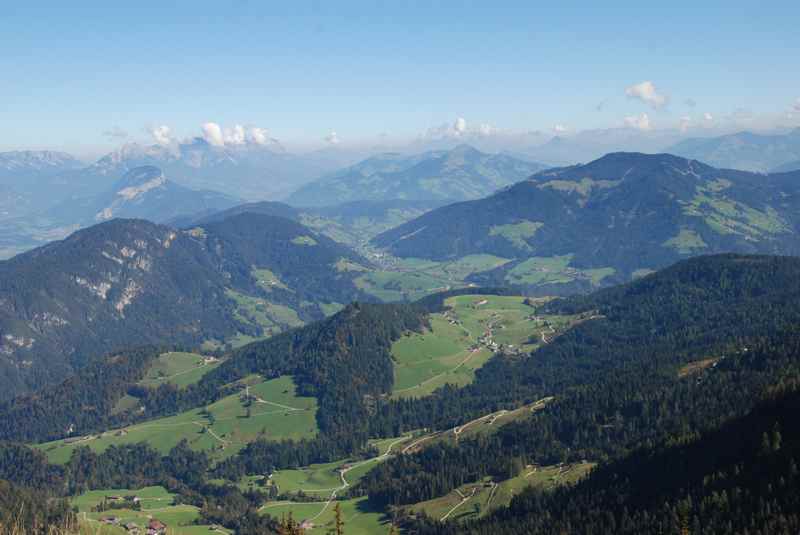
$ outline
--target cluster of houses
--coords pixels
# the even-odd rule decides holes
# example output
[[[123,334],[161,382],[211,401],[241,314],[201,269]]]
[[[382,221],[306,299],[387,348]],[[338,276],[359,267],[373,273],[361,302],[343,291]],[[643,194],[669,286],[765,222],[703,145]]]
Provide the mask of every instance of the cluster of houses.
[[[118,517],[111,516],[105,517],[100,520],[104,524],[123,527],[130,535],[165,535],[168,527],[162,522],[156,519],[150,519],[146,527],[141,527],[134,522],[129,522],[122,525],[121,521]]]

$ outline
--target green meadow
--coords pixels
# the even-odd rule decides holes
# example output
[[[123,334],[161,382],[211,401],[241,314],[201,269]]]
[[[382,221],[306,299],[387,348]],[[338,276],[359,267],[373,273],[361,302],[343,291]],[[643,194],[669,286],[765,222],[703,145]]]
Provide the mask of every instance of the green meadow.
[[[494,482],[489,478],[470,484],[464,485],[442,497],[413,505],[407,509],[415,513],[424,512],[432,518],[459,521],[475,519],[486,515],[499,508],[508,506],[513,497],[529,487],[547,490],[563,485],[573,484],[590,471],[594,464],[590,463],[577,463],[577,464],[561,466],[556,465],[540,467],[530,466],[526,467],[515,477],[498,482]]]
[[[469,255],[453,261],[439,262],[416,258],[394,258],[395,265],[391,271],[374,271],[366,273],[354,280],[357,287],[384,301],[412,301],[433,293],[456,287],[463,287],[467,285],[464,281],[471,274],[492,270],[509,262],[510,260],[490,255]]]
[[[318,497],[311,502],[295,502],[291,501],[269,502],[260,509],[261,513],[281,518],[290,514],[298,521],[308,520],[314,524],[313,532],[324,532],[331,526],[334,516],[333,506],[339,503],[345,523],[345,532],[349,535],[370,535],[389,531],[388,519],[384,513],[370,508],[365,498],[331,501],[331,496],[334,491],[341,493],[364,477],[374,466],[400,451],[403,446],[412,440],[412,435],[404,437],[374,440],[369,443],[378,450],[378,456],[369,459],[357,460],[342,460],[329,463],[313,465],[299,469],[275,471],[269,483],[276,485],[281,494],[294,494],[298,493]],[[340,469],[346,469],[343,482]]]
[[[605,278],[615,273],[614,268],[577,269],[570,266],[573,255],[546,257],[531,257],[517,264],[506,273],[505,279],[509,284],[524,285],[555,284],[563,284],[578,280],[589,280],[593,285],[597,285]]]
[[[103,451],[113,445],[146,442],[162,453],[166,453],[185,438],[193,449],[207,451],[216,459],[226,458],[234,454],[248,443],[261,436],[269,440],[312,438],[316,433],[316,398],[300,397],[295,394],[295,386],[290,376],[283,376],[276,379],[261,382],[249,387],[250,394],[258,399],[250,406],[250,416],[239,394],[227,396],[203,409],[195,409],[172,416],[153,420],[96,435],[90,435],[80,440],[63,440],[37,445],[52,462],[65,463],[77,447],[85,445],[98,452]]]
[[[309,533],[325,533],[332,527],[334,518],[334,506],[338,503],[341,509],[344,523],[344,532],[348,535],[377,535],[388,533],[390,529],[390,520],[383,512],[371,509],[365,496],[357,499],[341,500],[332,502],[312,503],[270,502],[260,510],[262,514],[268,514],[279,519],[291,514],[294,519],[300,521],[308,520],[314,525]]]
[[[195,524],[200,518],[198,507],[188,505],[174,505],[175,495],[158,486],[139,489],[107,489],[90,491],[71,499],[72,506],[76,508],[81,526],[81,533],[103,535],[124,534],[128,532],[121,526],[130,523],[135,523],[141,528],[145,528],[151,518],[164,522],[172,535],[189,535],[206,534],[210,532],[210,526]],[[127,509],[112,509],[102,512],[91,511],[107,497],[124,497],[135,496],[140,499],[141,510]],[[114,517],[119,519],[120,526],[111,526],[101,523],[101,518]],[[217,533],[230,533],[223,529]]]
[[[204,375],[220,365],[220,361],[207,361],[205,357],[196,353],[174,352],[169,352],[161,355],[155,360],[139,384],[149,387],[155,387],[169,383],[182,388],[198,382]]]
[[[489,296],[468,295],[449,298],[445,302],[448,312],[430,315],[430,329],[422,333],[408,333],[392,345],[395,380],[393,393],[394,397],[421,397],[448,383],[461,386],[471,383],[476,370],[483,366],[501,345],[507,350],[532,350],[538,343],[537,333],[545,328],[543,323],[530,319],[536,309],[524,303],[524,298],[517,296]]]

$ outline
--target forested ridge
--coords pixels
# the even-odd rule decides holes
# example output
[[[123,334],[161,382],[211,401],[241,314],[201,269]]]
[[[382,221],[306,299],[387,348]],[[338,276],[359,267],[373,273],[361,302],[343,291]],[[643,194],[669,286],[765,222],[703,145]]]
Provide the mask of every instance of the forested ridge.
[[[574,487],[547,492],[528,490],[515,498],[509,507],[481,520],[463,525],[444,524],[424,518],[414,525],[414,531],[423,535],[446,534],[488,535],[581,533],[588,535],[657,533],[780,535],[792,535],[800,531],[800,431],[796,419],[800,406],[800,394],[796,383],[769,393],[767,399],[744,416],[734,418],[716,429],[701,433],[688,432],[663,442],[643,447],[620,459],[601,466]]]
[[[142,220],[117,219],[79,231],[62,241],[54,242],[0,263],[0,391],[0,401],[59,382],[105,354],[147,344],[197,347],[212,339],[222,344],[241,332],[251,336],[265,336],[263,323],[240,313],[240,306],[233,296],[244,296],[288,309],[295,324],[324,318],[322,305],[372,299],[353,286],[354,272],[340,271],[336,266],[341,259],[369,267],[370,263],[348,248],[292,220],[263,213],[239,213],[184,232]],[[289,327],[285,315],[269,316],[275,332]],[[267,270],[278,283],[265,285],[256,270]]]
[[[317,421],[320,431],[319,438],[299,443],[270,443],[252,445],[252,451],[269,451],[277,448],[282,452],[290,452],[290,467],[347,455],[364,447],[370,430],[367,424],[383,395],[392,388],[393,372],[390,351],[392,342],[408,331],[421,330],[427,323],[427,309],[419,305],[354,303],[330,318],[231,351],[220,366],[207,374],[196,384],[181,389],[169,383],[153,388],[136,384],[154,358],[164,350],[155,348],[145,348],[118,353],[99,360],[59,385],[5,403],[0,411],[0,439],[38,442],[104,430],[108,428],[204,406],[241,389],[236,382],[251,374],[258,374],[267,379],[289,374],[294,377],[298,395],[315,397],[318,401]],[[111,410],[126,392],[138,398],[143,411],[136,408],[121,412]],[[235,470],[242,470],[237,459],[228,463]],[[251,450],[249,446],[241,456],[246,456]]]
[[[509,424],[490,436],[461,441],[457,448],[444,444],[428,447],[418,454],[399,457],[374,469],[359,487],[379,504],[408,504],[442,495],[462,484],[487,475],[502,479],[514,475],[515,467],[587,459],[600,461],[617,458],[647,444],[655,444],[687,431],[699,432],[745,413],[770,386],[796,376],[800,370],[800,343],[796,336],[800,322],[798,259],[734,256],[730,255],[689,260],[652,277],[591,298],[555,302],[547,307],[552,311],[596,310],[597,318],[577,326],[527,358],[496,357],[478,372],[475,384],[459,390],[447,389],[422,400],[394,402],[384,406],[382,416],[371,421],[394,425],[398,429],[426,426],[448,428],[482,405],[490,410],[551,395],[556,400],[526,421]],[[683,368],[710,359],[707,367],[681,377]]]
[[[148,366],[163,350],[153,347],[143,347],[114,354],[102,359],[97,359],[74,376],[61,383],[32,394],[21,396],[0,404],[0,440],[12,440],[29,442],[44,441],[111,427],[131,419],[133,415],[115,415],[113,410],[117,402],[135,382],[142,378]]]
[[[637,281],[590,295],[551,301],[537,313],[580,314],[586,319],[530,354],[498,354],[477,371],[474,383],[462,388],[447,386],[424,398],[392,400],[385,395],[393,385],[391,343],[405,333],[425,329],[428,313],[442,310],[446,296],[467,293],[502,293],[487,289],[465,289],[430,297],[411,305],[352,304],[330,318],[230,352],[222,364],[193,385],[181,389],[168,384],[155,388],[133,385],[157,350],[118,354],[55,389],[13,402],[3,425],[7,438],[49,436],[47,424],[25,425],[22,416],[33,414],[56,423],[76,405],[54,410],[73,390],[90,387],[112,362],[117,365],[105,388],[83,394],[82,404],[96,394],[102,402],[81,421],[86,428],[100,429],[111,421],[105,414],[120,387],[139,398],[149,418],[199,407],[237,390],[236,381],[255,373],[267,378],[293,375],[299,395],[317,397],[319,434],[313,439],[277,442],[259,438],[225,461],[212,465],[205,453],[192,451],[184,442],[164,456],[145,444],[112,447],[100,454],[79,447],[65,466],[49,465],[43,455],[24,446],[6,443],[0,449],[0,479],[63,496],[94,488],[118,488],[162,485],[203,509],[204,519],[249,533],[276,528],[255,512],[266,496],[206,483],[212,477],[234,481],[247,474],[261,474],[365,453],[367,438],[399,436],[414,429],[444,430],[487,413],[554,396],[544,409],[483,434],[453,442],[435,442],[414,453],[400,455],[379,464],[347,492],[350,496],[367,495],[373,506],[389,509],[431,499],[488,476],[497,481],[516,476],[524,466],[592,461],[601,463],[585,483],[553,493],[524,492],[510,508],[465,526],[467,533],[540,533],[669,532],[677,525],[701,526],[697,533],[728,533],[722,510],[741,520],[752,510],[754,520],[776,510],[775,530],[793,527],[792,500],[780,496],[798,482],[790,476],[795,465],[793,420],[779,416],[758,428],[759,455],[742,448],[703,463],[707,443],[720,444],[747,426],[761,415],[796,407],[800,360],[800,258],[721,255],[688,260]],[[659,477],[665,463],[683,455],[695,458],[656,495],[644,493],[648,470]],[[406,524],[423,533],[457,533],[463,528],[406,516]],[[775,467],[761,477],[751,457]],[[141,417],[122,413],[114,422]]]
[[[772,254],[796,254],[800,249],[800,225],[798,173],[764,174],[711,167],[699,161],[666,154],[612,153],[585,164],[542,171],[486,198],[451,204],[434,210],[376,236],[372,242],[400,257],[451,260],[469,255],[489,254],[512,260],[492,271],[475,275],[469,280],[484,285],[514,282],[508,275],[527,260],[567,259],[573,269],[612,268],[612,273],[604,283],[628,281],[639,269],[660,269],[687,257],[728,252]]]

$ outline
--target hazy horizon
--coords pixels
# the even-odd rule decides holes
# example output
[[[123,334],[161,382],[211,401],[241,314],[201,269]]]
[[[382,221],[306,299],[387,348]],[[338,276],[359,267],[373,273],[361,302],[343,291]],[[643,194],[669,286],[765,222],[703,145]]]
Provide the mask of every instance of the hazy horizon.
[[[76,6],[52,3],[18,6],[0,22],[5,52],[0,61],[7,82],[0,87],[0,96],[7,104],[0,150],[60,149],[90,160],[128,142],[168,144],[199,136],[216,145],[259,144],[273,138],[294,153],[328,147],[395,148],[437,139],[503,138],[539,140],[596,129],[625,128],[650,135],[673,130],[686,137],[744,130],[766,131],[800,126],[800,74],[791,67],[799,52],[794,37],[800,6],[787,2],[772,4],[769,9],[740,2],[654,6],[637,4],[537,6],[517,1],[494,7],[471,2],[409,3],[266,4],[245,2],[112,5],[88,1]]]

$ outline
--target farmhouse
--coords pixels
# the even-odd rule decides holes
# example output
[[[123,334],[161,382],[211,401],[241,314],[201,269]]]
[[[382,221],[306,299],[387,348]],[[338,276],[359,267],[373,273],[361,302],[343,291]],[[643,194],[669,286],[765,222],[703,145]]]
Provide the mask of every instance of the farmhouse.
[[[155,519],[149,521],[147,532],[146,531],[147,535],[162,535],[166,533],[167,527],[164,523]]]

